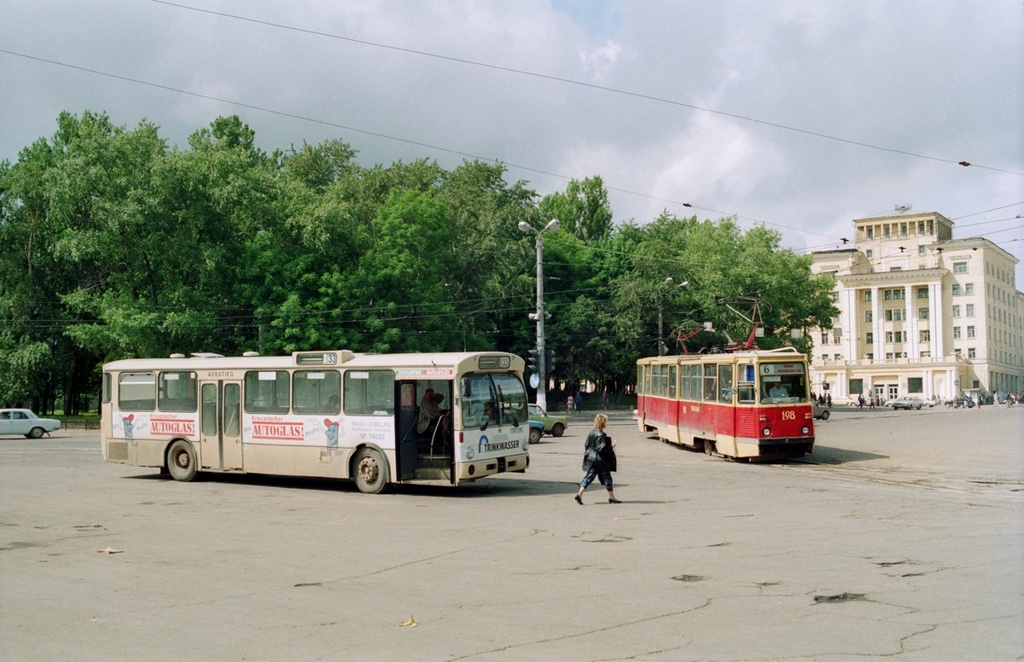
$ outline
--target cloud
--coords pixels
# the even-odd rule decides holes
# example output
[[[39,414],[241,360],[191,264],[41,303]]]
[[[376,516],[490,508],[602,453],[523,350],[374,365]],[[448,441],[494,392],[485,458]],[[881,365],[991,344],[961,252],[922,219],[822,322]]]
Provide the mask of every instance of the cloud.
[[[306,0],[287,3],[203,2],[201,11],[155,3],[37,1],[6,4],[0,48],[19,54],[0,53],[0,86],[9,92],[0,108],[0,159],[15,159],[20,148],[53,133],[59,112],[106,111],[116,123],[134,126],[144,117],[161,127],[162,136],[179,146],[219,115],[240,114],[265,150],[338,138],[352,144],[364,165],[432,157],[448,168],[475,156],[509,163],[510,179],[527,179],[541,195],[563,189],[569,179],[601,175],[609,188],[616,219],[649,222],[664,208],[679,215],[734,213],[745,223],[761,221],[779,229],[790,246],[815,247],[848,235],[851,221],[907,203],[955,218],[1024,201],[1022,133],[1022,11],[1010,0],[970,3],[876,0],[768,3],[752,0],[711,3],[539,0],[446,3]],[[1023,260],[1024,243],[1003,232],[992,237]],[[962,159],[978,165],[968,169],[954,165]],[[1013,217],[1004,210],[987,218]]]

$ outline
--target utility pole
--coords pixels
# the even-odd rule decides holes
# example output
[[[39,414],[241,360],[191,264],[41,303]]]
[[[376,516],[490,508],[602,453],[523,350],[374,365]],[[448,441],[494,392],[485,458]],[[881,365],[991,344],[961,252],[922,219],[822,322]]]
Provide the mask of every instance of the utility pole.
[[[548,374],[548,368],[546,361],[544,334],[545,313],[544,308],[543,251],[543,233],[557,230],[560,224],[557,219],[552,219],[544,228],[538,231],[524,221],[519,222],[518,227],[521,231],[535,233],[536,261],[536,312],[528,316],[536,322],[537,373],[538,377],[536,403],[541,409],[547,410],[546,397],[546,390]]]

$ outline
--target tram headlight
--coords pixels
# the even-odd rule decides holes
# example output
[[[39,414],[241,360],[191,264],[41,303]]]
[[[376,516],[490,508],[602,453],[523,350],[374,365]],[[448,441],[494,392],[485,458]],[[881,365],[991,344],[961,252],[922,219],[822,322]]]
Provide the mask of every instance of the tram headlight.
[[[762,429],[762,435],[763,437],[767,437],[771,436],[771,431],[769,427],[766,427]]]
[[[801,430],[803,432],[801,433],[805,435],[809,434],[810,430],[811,429],[807,426],[803,426]]]
[[[467,448],[465,454],[465,456],[467,460],[471,460],[474,458],[475,454],[474,450],[471,448]]]

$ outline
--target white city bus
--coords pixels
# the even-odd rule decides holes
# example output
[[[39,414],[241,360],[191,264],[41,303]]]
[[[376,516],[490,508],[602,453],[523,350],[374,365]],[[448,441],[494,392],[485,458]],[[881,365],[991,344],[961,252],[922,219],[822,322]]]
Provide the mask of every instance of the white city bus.
[[[361,492],[376,493],[393,483],[426,483],[455,485],[502,472],[524,472],[529,465],[527,395],[522,379],[524,360],[512,354],[493,352],[414,354],[360,354],[343,350],[294,353],[283,357],[197,355],[114,361],[103,366],[101,429],[103,457],[106,461],[160,469],[179,481],[190,481],[201,471],[354,479]],[[442,397],[431,418],[421,405],[428,390]]]

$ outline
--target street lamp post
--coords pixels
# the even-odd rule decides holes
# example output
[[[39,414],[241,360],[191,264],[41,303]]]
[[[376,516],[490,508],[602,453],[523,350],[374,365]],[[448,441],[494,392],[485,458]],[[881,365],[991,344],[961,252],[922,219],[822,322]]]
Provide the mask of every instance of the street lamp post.
[[[666,352],[666,348],[663,339],[664,335],[663,330],[663,295],[666,288],[659,288],[658,305],[658,355],[663,356]],[[670,276],[664,280],[665,285],[670,286],[674,283],[674,279]],[[677,286],[681,288],[688,286],[688,281],[684,281]]]
[[[544,228],[538,231],[525,221],[521,221],[517,226],[522,232],[535,233],[536,259],[536,312],[529,316],[536,321],[537,372],[538,378],[536,404],[546,411],[546,387],[548,368],[546,364],[546,357],[544,339],[544,324],[545,320],[544,303],[543,268],[543,233],[557,230],[560,224],[557,219],[551,219]]]

